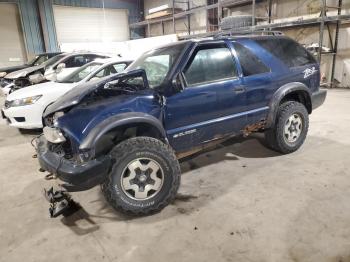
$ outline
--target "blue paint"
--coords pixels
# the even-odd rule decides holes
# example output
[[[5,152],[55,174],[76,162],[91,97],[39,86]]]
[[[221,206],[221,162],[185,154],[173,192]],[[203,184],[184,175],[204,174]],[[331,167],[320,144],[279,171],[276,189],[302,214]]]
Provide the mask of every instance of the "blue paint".
[[[161,109],[157,99],[155,98],[153,90],[148,89],[133,95],[125,95],[115,96],[92,104],[86,105],[83,104],[72,109],[69,113],[60,118],[59,117],[58,125],[62,127],[65,132],[71,137],[76,145],[79,145],[83,140],[88,135],[92,128],[110,116],[122,113],[131,112],[146,112],[158,119],[161,120]]]
[[[158,119],[164,127],[169,143],[176,152],[182,152],[222,137],[242,134],[244,128],[266,119],[270,111],[270,104],[273,96],[279,88],[289,83],[296,82],[304,83],[313,92],[318,90],[319,76],[319,64],[309,64],[301,67],[287,68],[279,58],[274,56],[258,45],[253,38],[235,38],[234,39],[208,40],[180,42],[172,45],[182,45],[183,50],[178,61],[174,61],[174,66],[166,77],[162,86],[158,87],[164,98],[164,104],[158,98],[155,91],[151,89],[141,90],[134,93],[115,96],[87,104],[83,102],[75,106],[59,120],[58,125],[73,141],[77,149],[94,127],[110,116],[126,112],[139,112],[151,115]],[[197,48],[221,46],[225,45],[231,51],[232,63],[236,63],[238,76],[213,82],[198,84],[194,86],[186,86],[180,91],[175,89],[172,83],[174,78],[185,69]],[[243,76],[241,65],[231,41],[236,41],[249,49],[272,70],[264,73],[247,76]],[[305,77],[304,70],[311,67],[315,67],[316,73],[309,77]],[[97,89],[100,84],[96,84]]]

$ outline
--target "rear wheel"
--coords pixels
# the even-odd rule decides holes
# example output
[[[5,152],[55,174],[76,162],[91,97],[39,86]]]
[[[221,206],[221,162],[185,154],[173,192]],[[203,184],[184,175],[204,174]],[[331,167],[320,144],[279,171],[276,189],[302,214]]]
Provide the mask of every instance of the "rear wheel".
[[[308,131],[309,123],[308,113],[304,105],[298,102],[294,101],[288,101],[280,105],[275,122],[273,127],[265,132],[265,138],[267,142],[268,146],[274,150],[284,154],[291,153],[299,149],[304,142]]]
[[[102,190],[108,202],[116,209],[125,213],[136,215],[148,215],[160,211],[174,199],[180,184],[180,169],[179,164],[173,151],[169,146],[156,139],[148,137],[135,137],[122,142],[112,150],[111,155],[114,163],[106,181],[102,186]]]

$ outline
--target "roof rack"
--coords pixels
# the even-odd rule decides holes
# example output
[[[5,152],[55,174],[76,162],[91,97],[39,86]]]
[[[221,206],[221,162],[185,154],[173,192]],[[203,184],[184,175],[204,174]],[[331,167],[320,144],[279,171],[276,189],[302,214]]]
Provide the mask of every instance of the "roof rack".
[[[271,35],[273,36],[284,35],[283,32],[279,31],[263,30],[258,30],[244,29],[242,30],[223,30],[219,32],[215,35],[213,35],[214,40],[215,39],[223,37],[231,36],[250,35]]]

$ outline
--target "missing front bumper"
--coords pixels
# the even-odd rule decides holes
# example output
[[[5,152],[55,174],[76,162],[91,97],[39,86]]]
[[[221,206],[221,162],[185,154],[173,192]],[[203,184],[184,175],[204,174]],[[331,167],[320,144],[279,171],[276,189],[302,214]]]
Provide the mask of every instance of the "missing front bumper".
[[[45,137],[41,136],[36,141],[36,149],[39,163],[42,169],[56,175],[58,179],[66,183],[61,185],[66,191],[73,192],[87,190],[103,182],[110,168],[111,160],[108,155],[97,159],[94,159],[84,163],[78,163],[69,160],[49,150]]]

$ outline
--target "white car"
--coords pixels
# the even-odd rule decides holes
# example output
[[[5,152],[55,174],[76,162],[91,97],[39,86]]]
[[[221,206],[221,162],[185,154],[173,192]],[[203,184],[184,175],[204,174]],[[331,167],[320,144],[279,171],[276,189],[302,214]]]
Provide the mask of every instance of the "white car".
[[[91,53],[89,52],[85,53],[79,52],[77,53],[66,53],[60,54],[50,59],[38,66],[31,67],[27,68],[7,74],[2,82],[4,82],[8,85],[3,86],[2,92],[6,95],[16,90],[35,84],[48,80],[53,81],[59,80],[64,78],[71,73],[82,66],[99,58],[108,58],[110,57],[102,54]]]
[[[86,64],[99,58],[108,58],[108,56],[100,54],[90,53],[71,53],[73,54],[68,54],[54,64],[45,69],[44,78],[51,81],[55,81],[63,79],[67,76],[69,75],[78,68],[81,67]]]
[[[22,129],[33,129],[42,128],[42,115],[47,106],[56,101],[61,96],[76,86],[89,81],[95,81],[103,77],[113,74],[121,72],[131,63],[131,61],[108,59],[98,59],[81,67],[69,75],[57,82],[48,82],[30,86],[13,92],[7,96],[4,107],[2,110],[2,117],[6,119],[9,125],[15,127]]]

